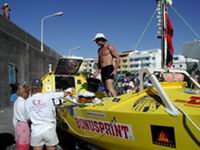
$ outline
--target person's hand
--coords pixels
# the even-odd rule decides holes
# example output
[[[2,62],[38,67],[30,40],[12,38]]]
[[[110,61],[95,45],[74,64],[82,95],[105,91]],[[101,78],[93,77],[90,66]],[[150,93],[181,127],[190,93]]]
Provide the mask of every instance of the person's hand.
[[[93,76],[93,77],[95,80],[97,76],[96,72]]]
[[[117,70],[115,68],[111,74],[112,75],[116,75],[117,74]]]
[[[97,75],[98,77],[99,71],[96,71],[93,76],[94,79],[96,79]]]
[[[72,88],[67,88],[69,89],[64,90],[64,97],[71,96],[72,96],[73,90]]]

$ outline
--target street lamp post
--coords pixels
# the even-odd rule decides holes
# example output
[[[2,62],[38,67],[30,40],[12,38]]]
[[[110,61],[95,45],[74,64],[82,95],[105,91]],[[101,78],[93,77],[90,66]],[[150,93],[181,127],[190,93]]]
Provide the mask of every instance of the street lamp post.
[[[48,15],[42,18],[41,23],[41,52],[43,52],[43,33],[44,31],[43,32],[44,28],[43,30],[44,26],[44,20],[51,17],[57,16],[61,16],[65,13],[61,12],[55,12],[55,13]]]

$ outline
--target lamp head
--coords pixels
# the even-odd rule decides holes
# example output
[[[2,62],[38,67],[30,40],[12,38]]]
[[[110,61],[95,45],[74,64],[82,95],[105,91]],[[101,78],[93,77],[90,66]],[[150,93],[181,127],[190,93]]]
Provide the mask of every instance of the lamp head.
[[[61,16],[65,14],[62,12],[57,12],[53,14],[56,16]]]

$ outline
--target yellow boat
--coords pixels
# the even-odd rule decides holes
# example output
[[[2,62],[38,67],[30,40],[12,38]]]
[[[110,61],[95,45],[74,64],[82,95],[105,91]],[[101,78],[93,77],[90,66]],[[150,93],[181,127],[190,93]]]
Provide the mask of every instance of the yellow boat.
[[[115,150],[184,150],[200,150],[200,86],[186,71],[176,70],[167,70],[170,72],[166,73],[161,69],[153,70],[146,68],[140,69],[140,83],[139,92],[134,92],[121,95],[114,97],[106,97],[105,94],[99,93],[94,90],[95,94],[91,96],[85,95],[90,86],[84,76],[78,73],[78,70],[82,62],[82,58],[72,57],[62,57],[59,61],[55,72],[50,71],[47,75],[43,77],[43,91],[45,92],[61,90],[72,88],[74,89],[74,95],[61,99],[64,103],[57,107],[58,125],[64,132],[69,133],[76,137],[102,149]],[[197,89],[189,89],[187,82],[182,79],[184,78],[192,81],[196,88]],[[163,12],[165,11],[165,0],[157,0],[158,6],[162,6]],[[166,54],[166,36],[162,36],[163,52]],[[163,81],[160,81],[160,75],[173,79],[167,82]],[[143,82],[143,77],[145,76],[149,78],[148,82]],[[163,56],[164,64],[166,64],[166,55]],[[163,33],[166,29],[162,29]]]
[[[99,102],[92,101],[89,103],[79,103],[78,96],[74,97],[76,100],[70,98],[63,104],[57,107],[58,113],[58,127],[66,132],[103,149],[116,150],[130,149],[133,150],[174,150],[200,150],[200,144],[200,86],[187,72],[179,70],[169,70],[169,75],[182,74],[193,81],[197,88],[198,89],[191,89],[187,88],[187,82],[159,82],[155,74],[162,72],[164,70],[158,70],[142,69],[140,72],[140,91],[127,94],[120,95],[116,97],[104,97],[98,93],[94,96],[98,98]],[[82,62],[80,58],[70,57],[62,57],[59,61],[56,72],[49,72],[43,79],[44,87],[43,91],[45,92],[72,87],[75,89],[75,95],[79,95],[82,92],[86,91],[88,85],[86,79],[80,74],[76,72]],[[143,81],[144,74],[149,77],[149,83],[145,84]]]

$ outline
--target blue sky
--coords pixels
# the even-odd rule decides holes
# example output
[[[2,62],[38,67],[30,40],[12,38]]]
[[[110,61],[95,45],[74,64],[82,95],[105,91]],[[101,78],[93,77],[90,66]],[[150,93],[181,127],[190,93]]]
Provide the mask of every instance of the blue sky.
[[[103,32],[108,38],[110,43],[120,52],[124,50],[133,49],[135,46],[149,19],[152,15],[156,7],[155,0],[77,0],[8,0],[4,0],[0,3],[8,2],[12,10],[11,13],[11,20],[19,26],[40,40],[41,18],[43,17],[57,11],[63,11],[64,15],[60,17],[52,17],[45,20],[44,29],[44,42],[59,53],[67,56],[69,49],[79,46],[81,48],[73,52],[73,54],[85,57],[92,57],[96,58],[97,54],[97,45],[92,40],[94,36],[97,32]],[[192,26],[196,30],[199,35],[200,33],[200,21],[199,17],[200,15],[200,0],[174,0],[173,5],[179,12]],[[170,8],[169,14],[175,30],[174,41],[175,53],[180,55],[182,47],[185,42],[194,40],[195,36],[183,22],[177,16]],[[155,17],[140,44],[138,47],[139,50],[143,50],[160,47],[160,40],[156,38],[156,17]]]

